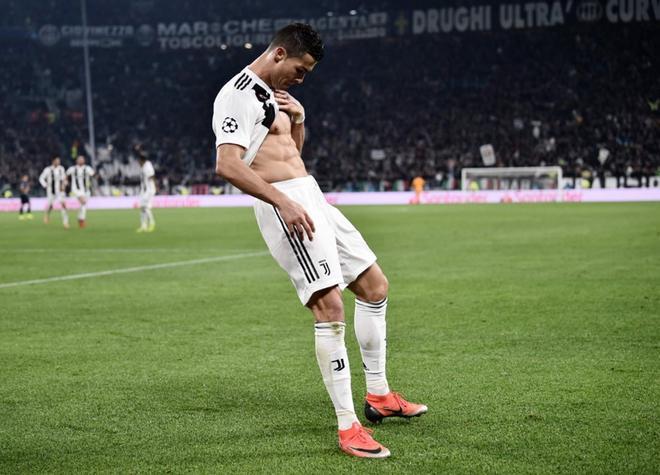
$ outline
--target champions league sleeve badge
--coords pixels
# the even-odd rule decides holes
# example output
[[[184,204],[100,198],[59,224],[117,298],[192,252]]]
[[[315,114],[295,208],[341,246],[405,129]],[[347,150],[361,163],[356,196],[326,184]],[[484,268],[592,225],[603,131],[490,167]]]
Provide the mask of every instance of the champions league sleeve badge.
[[[226,117],[223,121],[221,128],[223,132],[228,133],[233,133],[238,129],[238,125],[236,120],[234,118],[230,117]]]

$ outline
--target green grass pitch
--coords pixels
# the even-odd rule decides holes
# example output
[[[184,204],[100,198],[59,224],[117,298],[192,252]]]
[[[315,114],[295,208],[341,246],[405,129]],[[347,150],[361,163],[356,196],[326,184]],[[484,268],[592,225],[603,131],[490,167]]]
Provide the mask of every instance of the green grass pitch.
[[[376,428],[376,438],[392,450],[391,460],[355,460],[337,450],[334,414],[315,362],[312,317],[298,300],[288,280],[269,255],[260,254],[224,260],[29,285],[0,288],[0,473],[74,472],[321,473],[658,473],[660,458],[660,203],[365,207],[347,207],[342,210],[359,227],[378,256],[391,284],[388,317],[388,377],[393,388],[430,407],[428,415],[410,420],[388,420]],[[88,229],[62,230],[58,213],[47,227],[38,212],[32,222],[19,222],[14,214],[0,214],[0,284],[265,251],[251,209],[155,210],[158,228],[154,234],[137,235],[138,211],[90,211]],[[353,304],[347,292],[347,343],[352,366],[354,398],[360,419],[365,386],[352,326]]]

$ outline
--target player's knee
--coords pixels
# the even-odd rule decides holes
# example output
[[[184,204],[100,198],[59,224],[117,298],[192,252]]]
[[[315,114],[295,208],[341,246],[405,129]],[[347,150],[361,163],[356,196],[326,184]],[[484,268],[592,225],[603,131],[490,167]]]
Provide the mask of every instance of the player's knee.
[[[310,299],[307,305],[313,313],[317,322],[327,322],[344,321],[344,312],[343,303],[340,292],[335,288],[331,289],[325,289],[315,292]]]
[[[315,314],[317,321],[328,321],[333,322],[340,321],[344,321],[344,312],[343,303],[340,297],[339,299],[332,299],[328,301],[322,306],[318,309],[321,311]]]
[[[388,294],[389,287],[389,283],[385,275],[383,273],[375,283],[365,290],[365,295],[363,296],[367,302],[380,302],[386,298]]]

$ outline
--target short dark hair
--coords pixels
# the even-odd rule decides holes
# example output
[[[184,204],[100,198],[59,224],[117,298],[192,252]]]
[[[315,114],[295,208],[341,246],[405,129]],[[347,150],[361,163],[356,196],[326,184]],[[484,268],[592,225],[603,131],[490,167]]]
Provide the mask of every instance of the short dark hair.
[[[276,33],[268,48],[282,47],[286,50],[288,55],[295,57],[300,57],[308,53],[318,62],[324,57],[324,46],[319,34],[310,25],[303,23],[292,23],[281,29]]]

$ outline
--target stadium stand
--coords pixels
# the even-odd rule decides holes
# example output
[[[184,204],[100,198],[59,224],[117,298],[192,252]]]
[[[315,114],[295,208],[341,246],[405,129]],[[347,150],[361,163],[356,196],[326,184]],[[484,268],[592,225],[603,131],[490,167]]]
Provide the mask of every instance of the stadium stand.
[[[624,25],[582,24],[553,29],[391,37],[330,43],[325,58],[301,88],[291,90],[306,107],[308,137],[302,158],[325,190],[374,190],[407,189],[410,178],[421,173],[432,188],[457,189],[462,167],[481,166],[480,145],[493,144],[498,166],[560,165],[565,176],[605,185],[605,176],[615,177],[617,186],[657,186],[660,163],[660,67],[656,47],[660,40],[658,25]],[[137,184],[137,171],[131,151],[134,143],[142,143],[156,165],[162,191],[173,191],[177,185],[223,186],[214,173],[213,133],[210,128],[213,98],[220,86],[261,50],[240,48],[164,51],[135,47],[90,49],[99,172],[106,189]],[[3,37],[0,66],[0,188],[15,188],[23,172],[34,178],[55,152],[68,164],[77,153],[84,152],[87,134],[81,48],[49,48],[35,42]],[[78,21],[79,11],[69,2],[13,2],[2,19],[5,27],[64,22],[73,17]],[[107,3],[90,8],[90,22],[119,23],[175,18],[182,12],[158,9],[152,1]],[[252,0],[233,7],[224,4],[210,18],[205,3],[204,14],[208,19],[232,16],[240,18],[268,10],[269,1]],[[301,15],[322,15],[334,2],[310,5]],[[194,2],[184,2],[183,13],[191,19],[198,18]],[[603,165],[597,160],[600,148],[606,148],[611,155]],[[382,2],[381,8],[392,8],[397,2]]]

